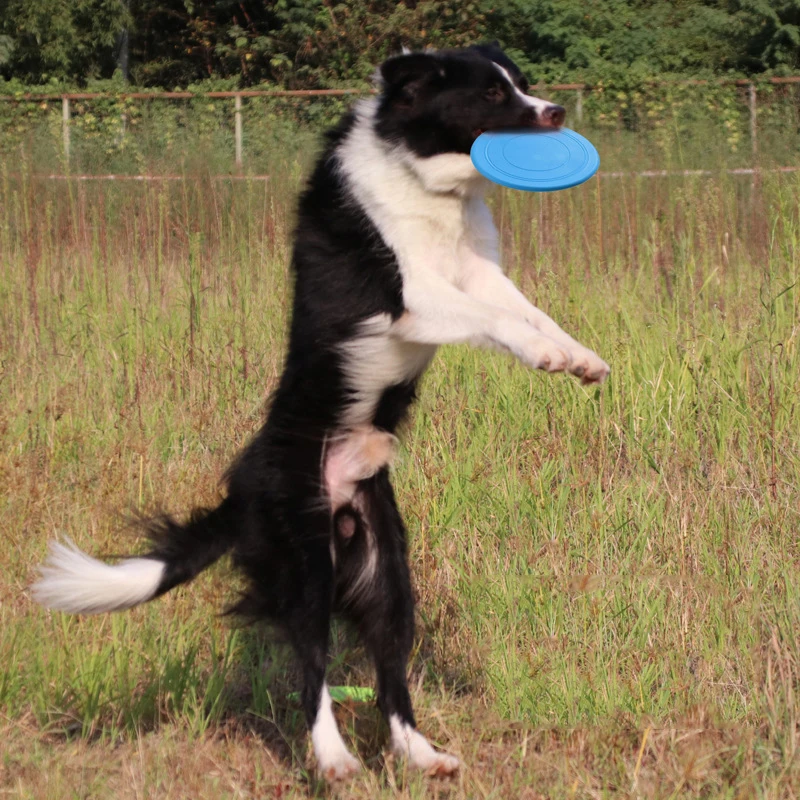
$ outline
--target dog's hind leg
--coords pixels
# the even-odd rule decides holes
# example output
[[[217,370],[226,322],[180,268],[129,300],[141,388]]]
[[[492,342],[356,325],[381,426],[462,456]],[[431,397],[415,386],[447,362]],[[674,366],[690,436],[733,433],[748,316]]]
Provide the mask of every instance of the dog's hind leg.
[[[326,683],[315,680],[313,686],[321,685],[316,698],[314,719],[311,729],[312,742],[320,774],[330,783],[349,779],[360,770],[360,763],[348,750],[339,732],[332,708],[332,700]],[[304,697],[310,703],[314,701],[310,688],[311,684],[307,682]],[[308,710],[309,705],[305,704]]]
[[[297,583],[298,592],[292,596],[285,620],[290,638],[301,664],[304,682],[301,696],[319,772],[329,782],[347,780],[360,770],[360,763],[348,750],[341,736],[333,713],[331,697],[325,680],[333,594],[333,566],[327,542],[307,540],[303,562],[304,575]]]
[[[302,663],[304,686],[301,694],[304,711],[311,734],[312,744],[319,772],[329,783],[348,779],[360,770],[360,763],[348,750],[340,734],[333,712],[332,701],[325,679],[329,625],[326,619],[323,632],[320,619],[312,627],[308,618],[296,621],[296,633],[292,637],[295,649]]]
[[[363,505],[377,541],[378,563],[376,578],[359,594],[356,606],[348,609],[375,663],[378,688],[378,703],[390,729],[392,750],[412,767],[437,775],[451,774],[459,768],[459,760],[454,756],[436,751],[417,729],[407,683],[407,663],[413,642],[414,630],[413,598],[406,555],[405,528],[397,507],[387,471],[383,470],[374,479],[361,486],[367,497]]]

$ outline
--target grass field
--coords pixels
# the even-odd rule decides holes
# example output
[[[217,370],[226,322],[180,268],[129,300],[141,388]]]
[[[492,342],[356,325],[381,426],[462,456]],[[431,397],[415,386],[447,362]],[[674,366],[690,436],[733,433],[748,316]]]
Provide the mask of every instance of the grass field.
[[[774,175],[598,181],[554,196],[499,192],[493,200],[509,270],[533,301],[613,365],[608,384],[587,390],[571,379],[528,372],[501,355],[456,348],[442,349],[426,378],[394,474],[406,519],[418,605],[418,637],[410,671],[420,727],[438,744],[462,757],[465,767],[454,781],[425,780],[384,755],[386,731],[372,706],[340,707],[340,723],[366,769],[341,796],[363,798],[795,797],[799,794],[800,624],[800,177]],[[290,654],[267,630],[238,627],[218,614],[236,595],[236,580],[224,563],[160,601],[124,614],[78,619],[42,611],[26,592],[51,538],[66,534],[94,554],[128,553],[139,546],[125,525],[126,512],[161,507],[178,512],[215,501],[225,465],[255,430],[280,369],[289,302],[286,277],[293,205],[306,158],[276,162],[270,182],[225,182],[198,173],[178,182],[125,185],[41,182],[19,161],[0,166],[0,754],[0,796],[28,798],[288,798],[327,795],[313,774],[301,709],[286,696],[297,687]],[[336,629],[331,683],[369,684],[370,666],[348,630]]]

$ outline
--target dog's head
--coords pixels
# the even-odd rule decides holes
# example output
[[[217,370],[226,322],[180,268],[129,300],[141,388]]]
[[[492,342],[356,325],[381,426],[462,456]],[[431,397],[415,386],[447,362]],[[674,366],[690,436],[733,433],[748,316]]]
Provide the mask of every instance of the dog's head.
[[[557,129],[563,124],[565,112],[562,107],[527,94],[528,82],[515,64],[495,45],[479,45],[460,50],[431,51],[405,54],[388,59],[379,69],[381,95],[376,120],[376,130],[382,138],[404,145],[417,155],[423,158],[446,153],[469,153],[474,140],[483,132],[507,129]]]

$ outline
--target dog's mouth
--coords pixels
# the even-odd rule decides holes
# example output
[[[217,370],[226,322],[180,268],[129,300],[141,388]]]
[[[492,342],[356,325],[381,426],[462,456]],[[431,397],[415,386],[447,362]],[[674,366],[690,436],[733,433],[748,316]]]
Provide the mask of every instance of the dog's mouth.
[[[475,138],[487,132],[516,130],[521,131],[552,131],[560,129],[563,125],[566,113],[563,107],[556,105],[551,105],[538,113],[533,109],[529,109],[524,112],[517,123],[512,125],[490,126],[476,128],[473,133]]]

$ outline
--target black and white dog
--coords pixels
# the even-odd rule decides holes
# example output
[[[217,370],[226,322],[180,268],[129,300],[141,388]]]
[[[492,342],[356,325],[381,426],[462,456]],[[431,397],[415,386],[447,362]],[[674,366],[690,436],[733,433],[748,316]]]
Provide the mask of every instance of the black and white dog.
[[[588,383],[604,381],[610,367],[527,301],[500,270],[497,232],[483,198],[489,184],[475,171],[468,152],[482,131],[513,128],[559,128],[564,109],[528,95],[525,77],[495,45],[399,55],[379,68],[380,95],[358,103],[332,133],[300,200],[293,255],[294,301],[288,356],[264,426],[227,473],[227,498],[214,510],[197,510],[183,523],[166,516],[146,526],[153,546],[146,555],[108,566],[73,547],[55,544],[32,594],[43,606],[86,615],[133,607],[190,580],[229,550],[248,581],[248,593],[234,610],[283,625],[299,657],[304,673],[302,700],[319,768],[328,780],[346,779],[360,768],[338,732],[325,679],[331,614],[338,611],[354,624],[375,662],[379,705],[389,724],[392,749],[413,767],[444,775],[458,768],[456,757],[435,751],[416,728],[405,675],[415,626],[404,529],[387,471],[398,429],[414,400],[416,384],[440,344],[465,343],[508,351],[530,368],[572,373]]]

